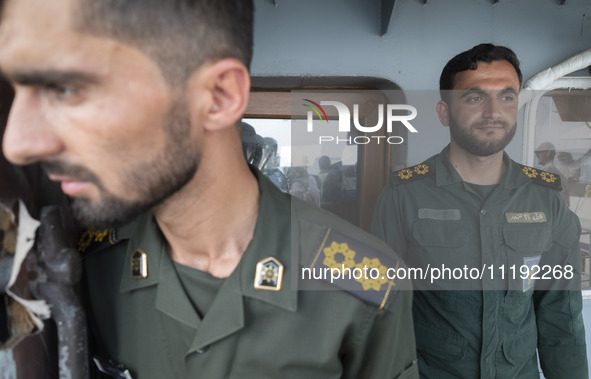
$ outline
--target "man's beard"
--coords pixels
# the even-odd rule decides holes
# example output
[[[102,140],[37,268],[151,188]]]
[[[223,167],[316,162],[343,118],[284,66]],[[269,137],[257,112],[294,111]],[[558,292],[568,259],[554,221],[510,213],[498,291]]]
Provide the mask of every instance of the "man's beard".
[[[509,144],[516,132],[516,123],[509,128],[507,123],[503,121],[484,121],[471,125],[468,130],[460,128],[450,113],[449,118],[449,127],[452,140],[460,147],[464,150],[474,155],[484,157],[492,155],[501,151]],[[479,140],[473,132],[477,128],[488,124],[491,123],[502,125],[505,131],[505,134],[502,138],[494,140]]]
[[[120,226],[130,222],[139,215],[164,201],[188,183],[194,176],[200,161],[200,152],[191,142],[189,134],[191,129],[187,106],[184,101],[176,101],[168,112],[165,129],[167,138],[165,145],[162,151],[149,161],[137,163],[132,166],[126,166],[126,162],[120,162],[124,168],[120,177],[121,187],[138,194],[132,201],[118,197],[107,191],[103,183],[88,169],[78,166],[70,166],[57,162],[46,162],[42,164],[48,173],[66,176],[92,183],[97,186],[101,199],[93,201],[83,197],[73,197],[71,205],[74,215],[84,226],[94,229],[101,229]],[[148,146],[146,152],[150,151]]]

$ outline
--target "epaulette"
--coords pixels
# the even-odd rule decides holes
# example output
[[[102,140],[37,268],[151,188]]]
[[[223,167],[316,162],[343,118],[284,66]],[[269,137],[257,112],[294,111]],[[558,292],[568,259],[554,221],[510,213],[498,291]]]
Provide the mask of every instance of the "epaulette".
[[[524,174],[535,184],[551,188],[559,191],[562,190],[561,181],[560,176],[556,174],[531,167],[523,165],[520,165]]]
[[[420,164],[403,169],[394,172],[393,175],[396,180],[396,184],[401,184],[410,182],[435,175],[435,167],[426,162]]]
[[[86,255],[94,253],[116,244],[121,240],[118,238],[116,229],[110,228],[112,229],[107,229],[98,231],[94,230],[87,230],[83,232],[78,240],[78,250],[81,254]]]
[[[381,310],[387,308],[392,297],[396,283],[393,275],[400,265],[400,261],[366,244],[327,227],[322,240],[308,266],[312,273],[322,273],[318,275],[314,274],[314,277],[332,284],[365,302],[372,305]]]

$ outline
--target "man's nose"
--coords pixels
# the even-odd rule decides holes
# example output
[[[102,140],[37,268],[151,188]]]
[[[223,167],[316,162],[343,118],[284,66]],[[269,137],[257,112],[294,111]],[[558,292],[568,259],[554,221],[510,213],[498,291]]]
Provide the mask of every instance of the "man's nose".
[[[10,112],[3,139],[3,151],[6,158],[14,164],[23,165],[50,159],[63,150],[63,146],[61,141],[53,132],[51,125],[41,108],[36,98],[28,91],[20,94],[17,90]]]
[[[500,113],[501,105],[497,99],[493,97],[489,97],[491,98],[488,98],[484,105],[483,114],[484,118],[496,118]]]

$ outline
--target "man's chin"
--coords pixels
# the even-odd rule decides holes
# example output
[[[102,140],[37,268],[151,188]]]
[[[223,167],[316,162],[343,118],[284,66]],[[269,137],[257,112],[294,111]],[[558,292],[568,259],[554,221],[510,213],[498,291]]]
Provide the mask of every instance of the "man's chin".
[[[142,213],[149,208],[136,204],[126,204],[119,200],[115,199],[111,199],[99,202],[89,200],[85,198],[73,198],[71,205],[74,218],[83,226],[89,229],[98,230],[120,227],[130,222]]]

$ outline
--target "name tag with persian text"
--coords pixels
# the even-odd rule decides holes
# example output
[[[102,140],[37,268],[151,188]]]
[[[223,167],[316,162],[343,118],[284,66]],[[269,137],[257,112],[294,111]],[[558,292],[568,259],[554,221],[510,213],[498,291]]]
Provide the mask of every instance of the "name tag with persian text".
[[[506,218],[508,223],[543,223],[547,222],[547,219],[545,213],[540,211],[541,212],[525,212],[515,213],[509,212],[505,213]]]

